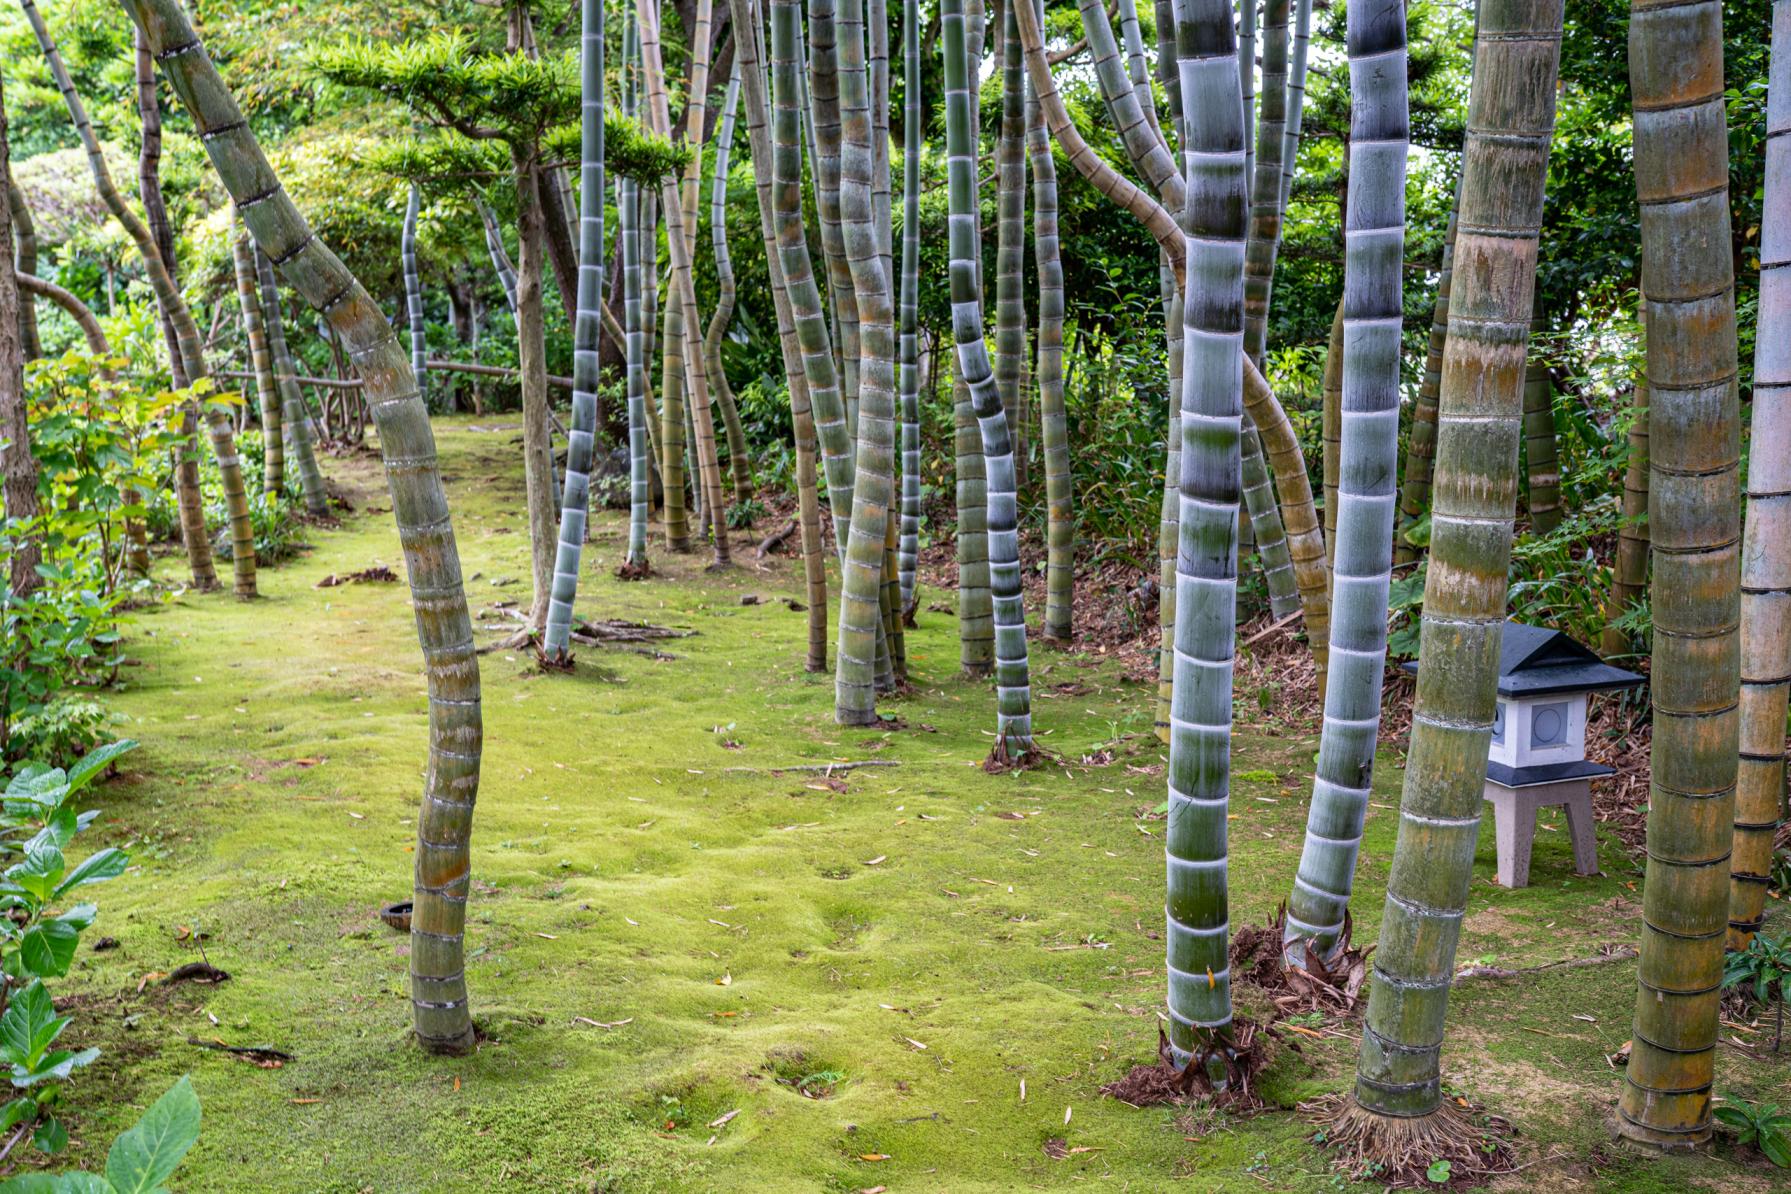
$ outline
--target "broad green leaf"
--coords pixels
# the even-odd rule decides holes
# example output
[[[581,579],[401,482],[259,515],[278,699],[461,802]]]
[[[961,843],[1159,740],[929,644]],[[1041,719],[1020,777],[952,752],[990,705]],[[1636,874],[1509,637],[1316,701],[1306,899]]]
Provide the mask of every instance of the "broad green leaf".
[[[6,807],[9,812],[27,813],[59,804],[69,789],[66,774],[60,770],[33,763],[20,768],[14,775],[5,792]]]
[[[90,752],[72,767],[68,774],[68,788],[70,792],[79,791],[115,759],[137,748],[139,744],[136,740],[122,739],[101,746]]]
[[[62,1194],[73,1189],[62,1184],[64,1178],[54,1175],[39,1173],[29,1173],[13,1177],[0,1184],[0,1194]]]
[[[1791,1168],[1791,1139],[1781,1132],[1764,1135],[1758,1142],[1758,1146],[1763,1154],[1775,1165],[1782,1168]]]
[[[110,1150],[105,1171],[107,1178],[118,1194],[151,1194],[161,1188],[199,1136],[201,1116],[200,1103],[187,1078],[183,1077],[153,1105],[136,1125],[119,1136]]]
[[[109,847],[92,854],[70,871],[54,890],[53,898],[58,898],[74,888],[90,883],[105,881],[121,875],[128,865],[129,857],[121,850]]]
[[[58,1119],[51,1117],[39,1124],[33,1135],[33,1144],[42,1152],[48,1155],[54,1155],[63,1151],[68,1145],[68,1133]]]
[[[56,1015],[50,995],[40,981],[34,981],[13,997],[4,1014],[0,1014],[0,1060],[11,1062],[15,1068],[15,1081],[21,1069],[29,1076],[43,1055],[70,1020]]]
[[[77,1052],[61,1050],[45,1055],[38,1067],[25,1083],[21,1083],[15,1070],[14,1085],[30,1085],[42,1081],[64,1081],[69,1078],[74,1070],[89,1065],[99,1057],[101,1051],[94,1046]]]
[[[114,1194],[114,1187],[103,1177],[81,1171],[76,1171],[60,1175],[56,1179],[55,1194]]]
[[[38,1106],[35,1100],[27,1095],[12,1100],[0,1109],[0,1131],[9,1130],[18,1124],[34,1117],[38,1111]]]
[[[78,822],[75,812],[65,805],[52,814],[39,831],[26,842],[22,849],[27,854],[45,847],[50,847],[60,850],[76,835]]]
[[[67,867],[60,850],[47,846],[42,846],[26,855],[25,859],[4,871],[6,879],[41,903],[51,898]]]
[[[59,977],[66,974],[74,956],[81,931],[90,925],[97,910],[94,905],[84,903],[63,916],[45,920],[27,930],[21,940],[18,955],[18,969],[22,977]]]

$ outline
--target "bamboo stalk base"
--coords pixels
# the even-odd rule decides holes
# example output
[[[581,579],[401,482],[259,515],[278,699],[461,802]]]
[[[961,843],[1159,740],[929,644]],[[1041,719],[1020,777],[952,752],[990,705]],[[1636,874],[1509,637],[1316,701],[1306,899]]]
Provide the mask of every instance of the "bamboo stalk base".
[[[1390,1187],[1434,1187],[1427,1174],[1434,1163],[1448,1161],[1453,1185],[1463,1178],[1482,1179],[1513,1171],[1517,1164],[1506,1141],[1513,1133],[1510,1123],[1501,1117],[1488,1115],[1445,1096],[1437,1110],[1418,1117],[1385,1116],[1363,1107],[1351,1093],[1328,1095],[1300,1106],[1301,1112],[1320,1129],[1321,1145],[1332,1155],[1334,1167],[1345,1174]]]

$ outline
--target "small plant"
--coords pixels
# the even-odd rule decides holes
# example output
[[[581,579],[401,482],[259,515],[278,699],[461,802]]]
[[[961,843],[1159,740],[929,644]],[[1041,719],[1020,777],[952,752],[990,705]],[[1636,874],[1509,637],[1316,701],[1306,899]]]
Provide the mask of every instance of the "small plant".
[[[71,868],[63,852],[75,836],[91,824],[97,813],[76,813],[73,799],[117,758],[138,745],[127,739],[93,750],[67,771],[32,762],[17,769],[0,800],[0,854],[21,856],[0,872],[0,1060],[19,1095],[0,1109],[0,1130],[13,1133],[0,1148],[2,1157],[29,1131],[38,1149],[53,1155],[67,1144],[67,1134],[53,1112],[60,1100],[60,1084],[98,1057],[98,1049],[67,1050],[54,1047],[72,1018],[58,1015],[43,980],[67,975],[82,932],[91,926],[99,910],[88,902],[57,909],[71,892],[122,875],[129,857],[116,848],[101,849]]]
[[[1775,1008],[1774,1053],[1781,1048],[1786,997],[1791,991],[1791,933],[1774,941],[1758,933],[1750,942],[1747,950],[1726,954],[1724,965],[1723,988],[1741,988],[1758,1006]]]
[[[766,513],[765,507],[756,498],[733,504],[727,508],[725,518],[730,529],[739,530],[749,529],[755,521]]]
[[[1775,1165],[1782,1168],[1791,1168],[1791,1115],[1781,1111],[1775,1103],[1754,1103],[1725,1093],[1723,1104],[1714,1109],[1714,1115],[1721,1122],[1735,1131],[1738,1143],[1755,1147]]]
[[[112,1144],[102,1175],[79,1171],[53,1175],[40,1173],[24,1174],[0,1183],[0,1194],[158,1194],[198,1138],[202,1107],[187,1078],[183,1077],[156,1101],[135,1125],[120,1135]],[[0,1122],[12,1111],[10,1105]]]
[[[1452,1163],[1446,1159],[1435,1159],[1426,1168],[1425,1179],[1433,1184],[1440,1185],[1446,1184],[1450,1180],[1452,1169]]]

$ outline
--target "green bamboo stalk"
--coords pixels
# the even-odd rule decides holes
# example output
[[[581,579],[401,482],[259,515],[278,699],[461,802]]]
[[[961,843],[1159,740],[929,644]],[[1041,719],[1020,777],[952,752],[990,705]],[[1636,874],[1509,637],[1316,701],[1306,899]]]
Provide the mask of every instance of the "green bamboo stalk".
[[[514,265],[507,252],[495,214],[481,196],[475,192],[474,203],[482,222],[489,256],[505,297],[507,309],[515,320],[518,310],[518,282]]]
[[[995,285],[994,376],[1015,453],[1017,483],[1024,485],[1025,452],[1023,428],[1022,361],[1026,354],[1027,324],[1024,289],[1025,139],[1025,100],[1021,49],[1017,28],[1016,10],[1022,0],[1004,0],[1002,21],[1001,86],[1001,118],[996,146],[997,230]]]
[[[580,197],[572,407],[552,589],[542,646],[543,655],[551,662],[562,664],[570,661],[568,644],[589,513],[590,470],[595,445],[601,345],[601,311],[606,270],[604,227],[605,38],[603,0],[581,0],[580,67],[581,91]]]
[[[832,338],[822,304],[802,220],[802,146],[800,108],[802,75],[798,60],[801,30],[800,0],[771,0],[771,69],[773,96],[772,126],[774,171],[772,192],[779,260],[791,306],[792,319],[801,347],[803,369],[819,440],[836,542],[844,544],[849,538],[854,468]]]
[[[1366,17],[1358,11],[1348,33],[1352,110],[1346,211],[1339,452],[1329,669],[1320,745],[1301,859],[1287,905],[1283,938],[1287,961],[1304,965],[1311,954],[1329,961],[1340,946],[1371,787],[1385,662],[1398,451],[1406,170],[1409,138],[1404,13]],[[1271,152],[1280,130],[1263,144]]]
[[[955,482],[957,594],[961,673],[967,678],[980,678],[993,672],[995,651],[988,539],[988,481],[981,434],[963,372],[957,365],[955,351],[945,355],[953,377]],[[968,0],[963,9],[967,86],[977,88],[983,59],[985,17],[983,0]],[[983,245],[980,195],[975,198],[970,233],[974,239],[977,294],[982,295],[982,261]],[[980,130],[974,135],[980,143]]]
[[[1740,766],[1735,811],[1728,948],[1745,949],[1762,923],[1774,842],[1785,795],[1785,726],[1791,683],[1791,429],[1791,229],[1791,34],[1791,0],[1775,0],[1767,101],[1767,162],[1762,223],[1760,297],[1756,339],[1747,515],[1742,553],[1741,612]]]
[[[1340,300],[1335,311],[1328,338],[1326,359],[1321,380],[1321,408],[1322,484],[1324,495],[1324,534],[1327,558],[1328,588],[1334,575],[1340,476],[1342,377],[1344,353],[1343,326],[1343,306]]]
[[[1613,567],[1613,587],[1606,613],[1607,624],[1602,637],[1601,650],[1608,656],[1628,654],[1632,649],[1627,634],[1610,624],[1637,602],[1647,588],[1650,547],[1647,522],[1649,481],[1649,395],[1645,375],[1633,378],[1631,421],[1627,441],[1628,449],[1621,508],[1623,520]]]
[[[744,433],[733,394],[721,361],[721,343],[733,315],[737,298],[735,278],[728,244],[726,218],[729,167],[740,88],[740,59],[737,52],[727,86],[716,144],[710,208],[712,243],[717,280],[718,299],[705,335],[704,350],[717,404],[720,410],[728,444],[730,472],[736,501],[744,503],[753,499],[753,476]]]
[[[1159,625],[1158,690],[1154,726],[1157,738],[1167,746],[1169,742],[1175,659],[1176,579],[1176,557],[1178,547],[1181,463],[1181,398],[1183,371],[1183,295],[1167,256],[1160,253],[1159,276],[1166,322],[1168,415],[1166,437],[1165,481],[1160,506],[1158,536]]]
[[[1256,100],[1255,91],[1257,12],[1258,0],[1242,0],[1237,9],[1237,40],[1236,44],[1244,118],[1244,175],[1246,190],[1245,202],[1249,202],[1249,188],[1256,171]]]
[[[1541,538],[1552,532],[1561,523],[1560,484],[1553,405],[1553,391],[1541,340],[1546,333],[1546,325],[1541,312],[1539,299],[1531,330],[1530,355],[1526,370],[1524,419],[1528,506],[1533,534]]]
[[[736,29],[750,30],[752,35],[736,41],[763,244],[778,326],[780,347],[790,393],[797,454],[798,517],[807,591],[808,652],[804,670],[817,673],[827,670],[828,596],[820,528],[816,462],[817,435],[800,340],[777,245],[777,217],[775,196],[775,150],[771,126],[764,25],[757,0],[729,0]]]
[[[1167,898],[1166,958],[1170,1045],[1177,1065],[1202,1067],[1216,1086],[1223,1085],[1232,1020],[1227,873],[1227,841],[1240,475],[1239,437],[1243,423],[1244,250],[1246,234],[1246,119],[1240,102],[1239,57],[1231,26],[1231,5],[1220,0],[1184,0],[1176,5],[1176,40],[1184,119],[1186,269],[1174,673],[1168,769],[1169,817],[1165,834]]]
[[[255,264],[260,290],[260,307],[276,386],[280,395],[281,414],[279,424],[285,460],[295,466],[308,512],[315,516],[328,513],[328,498],[313,447],[312,422],[299,386],[285,334],[283,317],[273,265],[258,246],[254,251]]]
[[[1398,832],[1350,1111],[1368,1130],[1398,1140],[1418,1139],[1456,1112],[1442,1097],[1439,1063],[1450,980],[1473,868],[1507,597],[1507,573],[1516,504],[1523,373],[1549,144],[1553,131],[1562,8],[1558,0],[1539,6],[1507,0],[1482,0],[1463,164],[1457,259],[1440,400],[1430,556],[1421,626],[1420,666]],[[1352,53],[1404,42],[1403,11],[1395,7],[1351,30]],[[1339,542],[1339,580],[1349,569]]]
[[[833,309],[834,341],[848,442],[855,441],[859,382],[860,327],[852,274],[845,250],[840,204],[842,137],[835,0],[810,0],[808,11],[808,92],[813,140],[814,181],[824,257],[826,263],[828,300]],[[849,537],[836,526],[836,537],[843,545]]]
[[[1395,563],[1400,564],[1414,562],[1421,552],[1405,535],[1422,518],[1430,497],[1442,363],[1445,350],[1457,231],[1459,196],[1455,207],[1450,211],[1440,263],[1438,286],[1433,304],[1428,349],[1409,432],[1405,477],[1401,495],[1400,532],[1395,541]]]
[[[470,825],[479,776],[481,724],[478,670],[452,526],[440,478],[426,409],[418,397],[405,355],[377,304],[310,229],[278,180],[176,0],[125,0],[125,8],[145,32],[158,63],[192,116],[208,154],[261,250],[276,261],[298,291],[327,317],[347,343],[379,430],[428,678],[430,701],[430,753],[419,823],[410,963],[415,1028],[425,1048],[465,1053],[474,1043],[463,968],[463,931],[468,890]]]
[[[642,253],[642,198],[638,183],[628,176],[618,176],[618,210],[623,268],[624,312],[624,337],[630,461],[630,517],[628,547],[620,575],[626,578],[643,578],[651,572],[647,551],[652,492],[650,462],[654,455],[649,433],[652,422],[647,384],[648,357]],[[624,22],[623,49],[624,80],[622,98],[624,116],[634,118],[637,107],[638,23],[631,18]]]
[[[899,385],[901,420],[901,507],[898,558],[900,605],[906,617],[911,617],[916,604],[916,577],[921,506],[921,450],[919,416],[919,201],[925,121],[922,99],[918,4],[913,0],[903,0],[902,31],[904,64],[903,199],[899,325]]]
[[[423,300],[417,251],[417,227],[420,204],[419,188],[414,183],[410,186],[401,238],[401,254],[413,372],[418,380],[419,392],[427,402],[427,352]]]
[[[1075,531],[1067,416],[1064,393],[1064,279],[1059,236],[1058,200],[1055,164],[1036,95],[1029,93],[1026,106],[1026,139],[1033,180],[1034,214],[1034,248],[1038,285],[1037,374],[1047,507],[1047,595],[1043,631],[1045,638],[1065,645],[1074,638],[1073,622]],[[1042,0],[1010,0],[1014,3],[1042,4]]]
[[[840,195],[842,234],[861,326],[860,391],[851,526],[842,561],[842,585],[836,665],[835,720],[844,725],[874,724],[882,579],[887,523],[893,501],[895,392],[894,314],[888,276],[884,273],[872,194],[875,172],[863,0],[841,0],[836,31],[842,140]]]
[[[1012,445],[983,336],[983,313],[976,258],[975,215],[977,172],[976,110],[970,80],[962,0],[941,0],[948,150],[950,273],[956,359],[979,427],[987,476],[989,570],[994,623],[998,712],[994,757],[999,760],[1024,758],[1032,752],[1029,673],[1017,544],[1017,509]]]
[[[1282,228],[1285,139],[1288,119],[1289,0],[1265,0],[1263,15],[1263,44],[1261,109],[1251,181],[1250,232],[1246,252],[1246,351],[1260,368],[1265,354],[1270,293]]]
[[[20,1],[82,143],[102,203],[128,234],[139,253],[162,315],[175,332],[174,360],[183,371],[188,384],[196,385],[209,377],[201,335],[170,272],[161,246],[143,220],[132,210],[116,188],[81,99],[75,89],[53,38],[33,0]],[[257,596],[254,536],[240,461],[236,451],[233,421],[216,403],[205,403],[203,413],[225,496],[232,546],[233,591],[237,598],[247,600]],[[207,544],[204,568],[194,567],[195,577],[211,567]],[[195,528],[203,538],[202,515]]]
[[[1649,526],[1653,553],[1653,742],[1642,935],[1633,1049],[1618,1107],[1618,1131],[1629,1139],[1671,1147],[1709,1138],[1739,750],[1739,409],[1724,96],[1722,10],[1713,0],[1689,4],[1645,0],[1631,5],[1630,58],[1635,169],[1641,216],[1651,434]]]
[[[271,496],[281,493],[284,486],[284,462],[281,400],[263,320],[254,260],[255,249],[247,231],[233,213],[232,228],[232,255],[239,305],[256,383],[263,439],[264,491]]]

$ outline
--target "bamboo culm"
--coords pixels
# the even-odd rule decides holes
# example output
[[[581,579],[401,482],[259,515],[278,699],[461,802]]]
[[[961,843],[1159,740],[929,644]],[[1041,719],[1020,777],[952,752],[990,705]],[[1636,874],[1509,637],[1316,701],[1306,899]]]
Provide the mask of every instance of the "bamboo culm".
[[[308,512],[315,516],[327,513],[328,501],[321,472],[316,461],[312,423],[299,385],[285,335],[284,320],[273,266],[258,243],[253,252],[260,293],[262,319],[281,407],[280,427],[286,463],[295,466]]]
[[[427,402],[427,347],[425,333],[424,307],[417,248],[420,201],[419,189],[413,182],[409,190],[401,237],[401,256],[413,373],[417,377],[419,392]]]
[[[259,295],[253,242],[238,218],[234,218],[231,238],[233,267],[242,319],[256,384],[263,440],[264,491],[271,496],[282,493],[284,486],[283,419],[279,387],[276,381]]]
[[[444,1052],[468,1052],[475,1042],[464,976],[464,924],[469,881],[471,819],[478,785],[482,730],[478,668],[456,546],[425,406],[417,395],[408,361],[379,307],[335,256],[318,240],[283,189],[177,0],[125,0],[125,8],[145,32],[157,61],[185,104],[215,167],[262,252],[278,261],[289,280],[344,338],[376,420],[428,678],[430,709],[430,752],[419,819],[410,964],[415,1033],[426,1048]]]
[[[581,91],[578,249],[572,407],[552,587],[542,645],[543,654],[551,663],[564,664],[570,659],[568,645],[589,512],[590,474],[596,439],[603,295],[605,276],[604,203],[604,53],[605,41],[603,0],[581,0],[580,69]]]
[[[916,576],[921,505],[921,455],[919,401],[919,202],[924,120],[922,101],[918,5],[905,2],[901,11],[904,64],[903,205],[899,307],[899,362],[898,381],[901,421],[901,507],[898,558],[900,605],[906,616],[911,616],[916,604]]]
[[[1420,660],[1408,765],[1404,776],[1397,838],[1364,1022],[1353,1101],[1363,1113],[1392,1125],[1445,1113],[1439,1059],[1451,977],[1473,870],[1507,599],[1507,578],[1517,498],[1523,379],[1548,152],[1553,130],[1562,11],[1559,0],[1539,6],[1507,0],[1483,0],[1464,153],[1454,284],[1440,396],[1430,555],[1420,633]],[[1404,40],[1403,11],[1395,7],[1360,30],[1362,50]],[[1358,32],[1352,21],[1351,46],[1355,57]],[[1339,575],[1347,571],[1339,542]]]
[[[1672,1147],[1709,1138],[1724,946],[1728,930],[1734,812],[1740,746],[1740,428],[1721,5],[1711,0],[1692,3],[1632,1],[1629,37],[1635,175],[1641,222],[1651,453],[1648,521],[1654,567],[1652,661],[1653,736],[1642,932],[1632,1053],[1618,1104],[1617,1131],[1631,1140]]]
[[[1045,638],[1066,644],[1073,639],[1075,529],[1067,415],[1064,392],[1064,278],[1059,235],[1058,197],[1055,163],[1036,96],[1029,93],[1026,105],[1026,141],[1033,182],[1034,250],[1038,281],[1037,380],[1047,508],[1047,556],[1046,605],[1043,629]],[[1043,0],[1009,0],[1014,3],[1039,3]]]
[[[721,345],[736,306],[736,283],[729,250],[726,218],[731,147],[734,136],[740,88],[740,60],[737,54],[726,90],[716,141],[710,208],[711,238],[717,280],[718,298],[705,335],[704,350],[713,387],[715,403],[721,414],[728,446],[730,475],[736,502],[745,503],[753,498],[753,474],[744,431],[721,358]]]
[[[1767,163],[1762,225],[1760,296],[1755,351],[1748,500],[1742,555],[1741,608],[1740,768],[1737,788],[1731,880],[1729,948],[1744,949],[1761,926],[1776,833],[1785,792],[1785,726],[1791,679],[1791,227],[1791,67],[1791,0],[1775,0],[1767,105]]]
[[[1015,478],[1012,446],[983,337],[982,301],[975,250],[976,163],[975,110],[970,83],[961,0],[943,0],[942,21],[948,151],[950,278],[956,359],[980,433],[987,478],[989,571],[994,623],[998,714],[994,752],[997,759],[1024,758],[1033,750],[1027,649],[1017,543]]]

